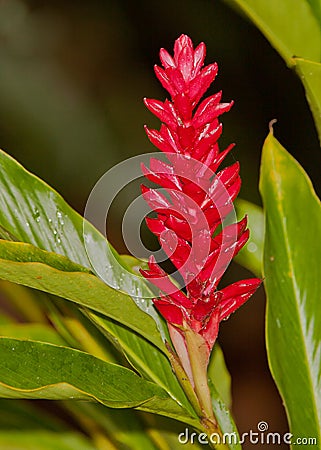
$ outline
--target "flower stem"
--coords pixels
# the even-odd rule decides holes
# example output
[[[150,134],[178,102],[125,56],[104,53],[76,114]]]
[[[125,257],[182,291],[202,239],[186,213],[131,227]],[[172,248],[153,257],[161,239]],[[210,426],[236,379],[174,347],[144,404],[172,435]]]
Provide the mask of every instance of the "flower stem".
[[[208,351],[205,340],[201,336],[189,329],[186,329],[185,334],[185,339],[187,350],[189,355],[190,361],[194,384],[194,389],[202,409],[202,411],[206,418],[216,423],[214,416],[210,392],[207,379]]]
[[[202,412],[201,422],[205,432],[208,436],[212,435],[216,437],[217,444],[211,444],[216,450],[225,450],[229,449],[228,445],[223,442],[223,434],[213,412],[212,401],[211,395],[208,383],[207,370],[208,365],[209,351],[205,340],[198,334],[189,329],[186,329],[185,334],[186,346],[189,354],[194,384],[194,390],[201,408]]]
[[[169,344],[167,342],[166,345],[168,352],[168,356],[171,363],[173,369],[181,386],[194,409],[198,416],[201,417],[202,415],[202,410],[197,397],[188,377],[177,356],[173,351]]]

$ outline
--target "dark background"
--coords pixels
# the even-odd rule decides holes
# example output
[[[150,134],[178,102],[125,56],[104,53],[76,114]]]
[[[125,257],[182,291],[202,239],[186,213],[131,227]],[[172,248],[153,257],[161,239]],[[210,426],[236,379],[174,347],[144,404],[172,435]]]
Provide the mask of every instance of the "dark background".
[[[317,190],[321,193],[321,182],[319,177],[320,155],[316,132],[300,81],[260,33],[245,19],[218,0],[190,0],[175,2],[167,0],[113,1],[2,0],[0,4],[0,146],[24,165],[58,190],[72,206],[82,213],[90,190],[101,175],[116,163],[134,155],[156,150],[148,142],[143,130],[144,123],[157,127],[157,122],[142,104],[143,96],[164,99],[165,94],[153,74],[152,65],[158,62],[158,48],[164,47],[171,51],[175,39],[182,33],[190,35],[196,45],[203,40],[207,45],[207,62],[218,61],[219,73],[212,92],[223,89],[223,101],[236,101],[232,111],[223,117],[224,127],[223,146],[231,142],[237,143],[229,162],[238,159],[241,163],[242,186],[241,197],[260,204],[258,185],[261,148],[271,119],[279,120],[274,127],[276,137],[299,161],[308,172]],[[270,431],[286,431],[286,421],[282,405],[268,370],[264,345],[264,296],[262,291],[221,327],[220,339],[233,380],[233,410],[240,432],[255,430],[260,419],[268,422]],[[119,225],[115,220],[111,241],[119,252],[125,252]],[[245,270],[233,264],[227,281],[250,276]]]

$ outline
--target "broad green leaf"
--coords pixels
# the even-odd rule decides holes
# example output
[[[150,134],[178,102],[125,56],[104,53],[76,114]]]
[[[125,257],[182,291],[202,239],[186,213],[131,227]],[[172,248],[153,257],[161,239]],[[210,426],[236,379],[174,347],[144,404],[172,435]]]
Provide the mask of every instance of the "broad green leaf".
[[[94,275],[86,272],[70,272],[79,268],[64,257],[38,249],[28,244],[14,242],[0,241],[0,256],[7,259],[0,259],[0,277],[57,295],[73,301],[80,305],[94,310],[122,323],[122,325],[99,318],[99,325],[113,337],[123,350],[133,366],[150,379],[160,385],[191,412],[190,406],[172,370],[168,360],[163,352],[163,344],[154,322],[151,317],[142,312],[129,297],[110,288]],[[126,326],[148,337],[158,348],[150,344],[144,339],[128,330]],[[54,267],[62,268],[65,270],[58,270]],[[98,323],[98,317],[93,323]],[[20,262],[14,262],[17,258]],[[45,262],[52,265],[43,264]]]
[[[184,406],[191,414],[195,414],[192,409],[172,369],[168,359],[159,349],[152,345],[140,336],[132,333],[126,328],[117,323],[92,313],[88,311],[88,316],[95,324],[101,328],[102,332],[106,334],[116,347],[122,350],[130,363],[141,375],[157,384],[167,391],[171,397]]]
[[[321,29],[317,12],[312,9],[308,0],[226,0],[228,4],[236,6],[249,17],[281,55],[289,66],[293,65],[292,57],[299,57],[316,61],[320,61],[321,55]]]
[[[230,408],[232,403],[231,390],[231,377],[226,366],[223,352],[221,348],[217,342],[215,345],[211,357],[208,369],[208,376],[210,379],[213,386],[214,386],[220,397],[224,402],[227,407]]]
[[[163,332],[163,326],[151,302],[151,293],[142,277],[133,274],[131,270],[106,240],[103,235],[69,206],[60,195],[44,182],[24,169],[20,164],[4,152],[0,150],[0,227],[12,236],[12,239],[31,244],[47,251],[58,253],[65,256],[70,260],[88,269],[92,269],[92,262],[95,270],[104,280],[108,280],[109,284],[131,295],[138,306],[154,318],[161,332]],[[88,248],[94,262],[90,260],[87,253]],[[86,240],[87,250],[85,245]]]
[[[264,220],[262,208],[252,203],[242,199],[238,199],[236,202],[236,208],[238,220],[242,219],[246,214],[248,218],[248,227],[250,231],[250,236],[247,243],[234,259],[238,263],[252,272],[259,277],[262,275],[263,247],[264,239]]]
[[[44,324],[30,323],[16,323],[8,325],[0,325],[0,336],[28,340],[32,340],[36,341],[49,343],[57,345],[66,345],[64,339],[55,331],[53,327]]]
[[[144,336],[160,348],[164,349],[163,342],[152,318],[138,308],[129,296],[111,288],[97,277],[81,266],[72,262],[63,256],[41,250],[31,245],[17,242],[0,241],[0,278],[57,295],[72,301],[82,306],[90,308],[126,325]]]
[[[85,250],[82,239],[82,218],[72,210],[56,192],[38,178],[30,174],[19,164],[2,150],[0,156],[0,188],[1,192],[0,203],[0,226],[11,234],[15,240],[32,244],[37,247],[67,256],[71,260],[89,269],[90,265]]]
[[[321,0],[307,0],[316,18],[318,19],[320,27],[321,27]]]
[[[73,432],[59,432],[34,430],[28,431],[19,431],[16,430],[12,431],[0,431],[0,450],[76,450],[97,450],[97,447],[92,444],[87,438],[79,433]]]
[[[62,256],[40,250],[28,244],[14,242],[0,241],[0,256],[8,259],[0,259],[0,277],[35,288],[41,289],[50,293],[64,297],[83,306],[88,307],[113,319],[122,320],[122,325],[105,320],[100,318],[99,325],[116,339],[134,367],[152,380],[160,385],[191,412],[190,406],[171,368],[169,361],[159,348],[163,349],[163,345],[153,320],[136,306],[129,297],[110,288],[94,275],[86,272],[65,272],[79,267]],[[126,325],[142,334],[146,334],[151,341],[153,334],[158,348],[150,344],[144,339],[125,328]],[[59,271],[53,266],[65,269]],[[14,262],[15,258],[21,262]],[[47,262],[50,266],[42,263]],[[41,263],[36,262],[38,259]]]
[[[304,86],[306,92],[306,96],[310,106],[318,132],[319,136],[320,144],[321,142],[321,64],[303,59],[295,58],[296,69]]]
[[[117,292],[123,291],[131,296],[137,305],[154,319],[161,334],[165,338],[167,333],[166,329],[151,301],[152,293],[141,276],[133,274],[131,267],[127,267],[126,263],[107,242],[103,235],[69,206],[58,193],[40,179],[27,171],[16,161],[0,149],[0,213],[0,227],[10,233],[14,240],[29,243],[44,250],[57,253],[65,256],[70,260],[89,270],[92,269],[85,244],[90,247],[90,254],[94,261],[95,270],[113,286],[118,286]],[[117,293],[115,292],[110,296],[117,297]]]
[[[153,320],[137,308],[130,298],[121,292],[110,288],[91,273],[69,272],[77,270],[91,269],[83,240],[83,219],[68,206],[60,196],[44,183],[26,171],[15,161],[4,153],[0,153],[0,161],[3,169],[0,173],[0,186],[5,194],[0,200],[0,224],[19,240],[25,241],[44,249],[60,253],[76,263],[81,265],[82,269],[70,266],[70,261],[61,261],[57,267],[56,255],[40,254],[33,248],[33,256],[37,252],[37,257],[30,260],[29,249],[24,246],[24,256],[19,256],[21,263],[14,263],[20,244],[11,243],[10,251],[14,256],[7,257],[14,261],[9,264],[8,260],[3,260],[0,270],[1,277],[58,295],[103,314],[141,334],[164,351],[164,344]],[[131,270],[121,269],[127,264],[112,250],[113,256],[119,263],[115,269],[108,259],[110,252],[102,235],[87,223],[86,227],[86,238],[95,246],[97,258],[96,263],[110,271],[112,277],[119,282],[123,280],[125,290],[131,294],[139,307],[155,318],[163,335],[166,336],[166,328],[151,305],[151,293],[141,277],[127,277]],[[180,396],[182,391],[164,356],[157,352],[158,361],[150,361],[151,366],[160,367],[160,360],[165,366],[168,386],[176,385],[175,398]],[[68,272],[56,271],[47,264]],[[144,360],[145,356],[138,353],[136,358]],[[39,258],[44,264],[37,264]],[[144,350],[134,347],[137,352]],[[122,325],[118,327],[119,331],[123,329]]]
[[[266,238],[264,252],[264,273],[267,296],[267,348],[270,367],[286,408],[291,430],[295,437],[309,436],[317,438],[321,443],[321,330],[320,297],[321,266],[320,262],[321,248],[321,206],[308,177],[301,167],[270,133],[265,142],[263,150],[260,186],[265,212]]]
[[[160,387],[138,376],[132,371],[121,366],[109,363],[86,353],[71,348],[61,347],[50,344],[6,338],[0,338],[0,396],[4,398],[38,398],[60,400],[65,400],[70,398],[96,401],[113,408],[136,408],[140,410],[176,418],[194,426],[199,426],[198,420],[181,407]]]

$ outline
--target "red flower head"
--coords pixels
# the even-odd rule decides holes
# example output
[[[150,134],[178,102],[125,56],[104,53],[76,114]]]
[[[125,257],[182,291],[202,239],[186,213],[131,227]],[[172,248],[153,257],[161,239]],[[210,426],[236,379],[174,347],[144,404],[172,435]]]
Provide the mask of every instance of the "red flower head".
[[[143,195],[148,204],[157,214],[157,219],[146,218],[147,226],[158,238],[162,247],[183,278],[186,288],[186,293],[178,289],[151,256],[148,270],[141,270],[142,274],[160,290],[159,298],[155,298],[153,302],[168,324],[174,346],[186,371],[191,379],[188,351],[186,347],[186,330],[191,331],[201,337],[206,345],[206,356],[207,362],[218,333],[219,323],[247,301],[261,283],[260,279],[255,278],[237,282],[221,290],[216,288],[230,261],[247,242],[249,235],[246,218],[237,223],[222,227],[223,220],[234,210],[233,202],[239,192],[241,184],[238,162],[215,173],[233,145],[220,152],[218,140],[222,132],[222,125],[219,121],[219,116],[230,109],[233,103],[220,103],[221,92],[207,98],[197,105],[217,74],[217,63],[203,67],[206,49],[203,42],[194,49],[191,39],[184,34],[175,41],[173,58],[165,49],[160,49],[160,57],[163,67],[155,66],[155,73],[164,88],[169,92],[171,99],[164,102],[145,98],[145,103],[149,110],[163,122],[159,131],[146,128],[147,135],[152,143],[167,155],[168,164],[156,159],[151,159],[149,168],[141,167],[147,179],[160,185],[167,194],[142,186]]]

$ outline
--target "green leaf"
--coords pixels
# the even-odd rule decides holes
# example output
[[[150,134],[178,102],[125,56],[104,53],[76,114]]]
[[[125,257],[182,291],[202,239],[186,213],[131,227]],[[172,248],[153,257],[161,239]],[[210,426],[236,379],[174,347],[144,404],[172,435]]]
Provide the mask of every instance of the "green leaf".
[[[321,27],[321,1],[319,0],[307,0],[316,18],[318,19],[320,27]]]
[[[15,430],[13,431],[0,431],[0,449],[5,450],[76,450],[97,450],[97,448],[87,440],[84,436],[79,433],[73,432],[55,432],[34,430],[30,431],[19,431]]]
[[[304,86],[306,92],[306,96],[310,106],[314,119],[318,133],[320,142],[321,143],[321,78],[321,64],[315,62],[297,58],[295,57],[296,69]]]
[[[141,276],[133,274],[132,270],[110,245],[101,233],[85,220],[68,205],[60,195],[44,182],[26,170],[16,161],[4,152],[0,150],[0,209],[0,227],[12,236],[14,240],[31,244],[41,249],[63,255],[80,266],[92,270],[92,262],[96,272],[111,285],[117,287],[117,292],[122,291],[129,294],[138,306],[155,320],[159,330],[164,338],[166,334],[166,329],[151,301],[152,295],[144,280]],[[87,250],[90,254],[91,260],[89,259]]]
[[[55,191],[39,179],[29,173],[9,155],[0,151],[0,189],[2,194],[0,198],[0,225],[18,241],[29,243],[40,248],[67,256],[71,260],[85,267],[91,269],[84,247],[82,237],[82,218],[73,211]]]
[[[129,296],[111,288],[86,269],[72,262],[63,256],[41,250],[31,245],[17,242],[0,241],[0,278],[57,295],[72,301],[78,304],[92,309],[120,322],[141,334],[163,350],[164,345],[153,319],[137,307]]]
[[[214,413],[223,435],[226,433],[227,438],[225,443],[230,450],[241,450],[240,440],[237,428],[230,412],[226,407],[220,396],[215,388],[211,382],[209,384],[211,392],[212,402]]]
[[[181,420],[194,426],[199,426],[198,420],[191,416],[181,407],[160,387],[138,376],[132,371],[120,366],[106,362],[89,354],[74,349],[30,341],[23,341],[7,338],[0,338],[0,396],[4,398],[37,398],[61,400],[70,398],[96,401],[113,408],[136,408],[143,411],[152,412]]]
[[[225,364],[224,355],[222,350],[218,343],[215,344],[211,357],[208,369],[208,376],[210,379],[213,386],[214,386],[220,397],[224,402],[227,407],[230,408],[232,403],[231,388],[231,377]]]
[[[83,219],[69,207],[59,195],[43,182],[29,173],[2,151],[0,155],[0,164],[3,169],[0,173],[0,186],[5,194],[0,200],[0,224],[19,240],[31,243],[41,249],[14,242],[0,242],[0,277],[60,296],[104,315],[120,323],[112,323],[114,340],[126,346],[125,352],[131,363],[141,371],[150,373],[150,379],[158,380],[168,391],[191,411],[190,407],[172,371],[168,360],[163,354],[138,336],[132,334],[126,327],[139,333],[164,352],[165,348],[155,322],[144,311],[153,316],[164,337],[167,332],[165,323],[160,320],[150,301],[152,295],[141,276],[132,276],[133,260],[124,261],[114,250],[108,247],[102,235],[85,221],[86,240],[90,242],[96,256],[95,267],[99,266],[100,271],[108,269],[113,282],[123,282],[122,288],[131,294],[141,309],[137,308],[129,296],[117,290],[111,288],[87,270],[91,268],[83,240]],[[56,256],[52,251],[59,253],[64,256]],[[130,359],[129,353],[136,356]],[[45,253],[41,248],[50,251]],[[150,358],[149,354],[153,355],[154,359]],[[156,368],[159,373],[156,377]]]
[[[159,349],[152,345],[140,336],[132,333],[125,327],[115,322],[89,312],[88,316],[108,337],[118,349],[121,349],[130,363],[141,375],[157,384],[167,391],[172,398],[173,398],[194,416],[195,414],[180,385],[172,369],[168,359]]]
[[[284,402],[289,420],[291,432],[297,437],[307,436],[316,437],[321,443],[321,335],[320,290],[321,268],[320,260],[321,250],[321,206],[308,177],[301,167],[270,133],[265,142],[263,150],[260,186],[265,212],[266,236],[264,254],[264,272],[267,297],[267,346],[269,362],[271,370]]]
[[[250,231],[250,236],[247,243],[234,259],[238,263],[252,272],[257,276],[261,278],[262,272],[263,251],[264,235],[264,218],[262,208],[252,203],[242,199],[238,199],[236,202],[236,208],[238,220],[242,219],[246,214],[248,218],[248,227]]]
[[[91,256],[95,258],[94,265],[97,271],[115,285],[120,284],[119,288],[139,297],[144,289],[145,284],[140,276],[134,276],[131,271],[107,242],[103,235],[69,206],[60,195],[44,182],[26,170],[16,161],[4,152],[0,150],[0,190],[2,194],[0,198],[0,226],[17,240],[22,242],[29,243],[39,248],[66,256],[70,260],[88,269],[93,269],[87,251],[89,247]],[[84,240],[86,238],[87,250]]]
[[[163,353],[164,347],[154,321],[137,307],[129,297],[110,288],[95,276],[87,272],[79,272],[79,267],[64,257],[38,249],[28,244],[14,242],[0,241],[0,256],[7,259],[0,259],[0,277],[35,288],[64,297],[85,307],[90,308],[121,323],[122,325],[99,318],[99,325],[115,339],[134,367],[150,379],[160,385],[192,414],[194,414],[171,368],[169,361]],[[131,332],[126,326],[137,331],[159,347],[158,349],[139,336]]]
[[[293,65],[292,57],[299,57],[316,61],[320,61],[321,53],[321,29],[316,9],[314,12],[307,0],[235,0],[228,0],[227,3],[236,6],[249,17],[281,55],[289,66]]]
[[[231,378],[225,363],[224,356],[221,347],[216,343],[212,353],[208,370],[209,384],[211,392],[213,408],[215,416],[220,426],[222,433],[229,433],[230,438],[228,438],[226,443],[231,450],[235,450],[242,449],[239,443],[239,434],[229,409],[232,403],[231,388]]]

